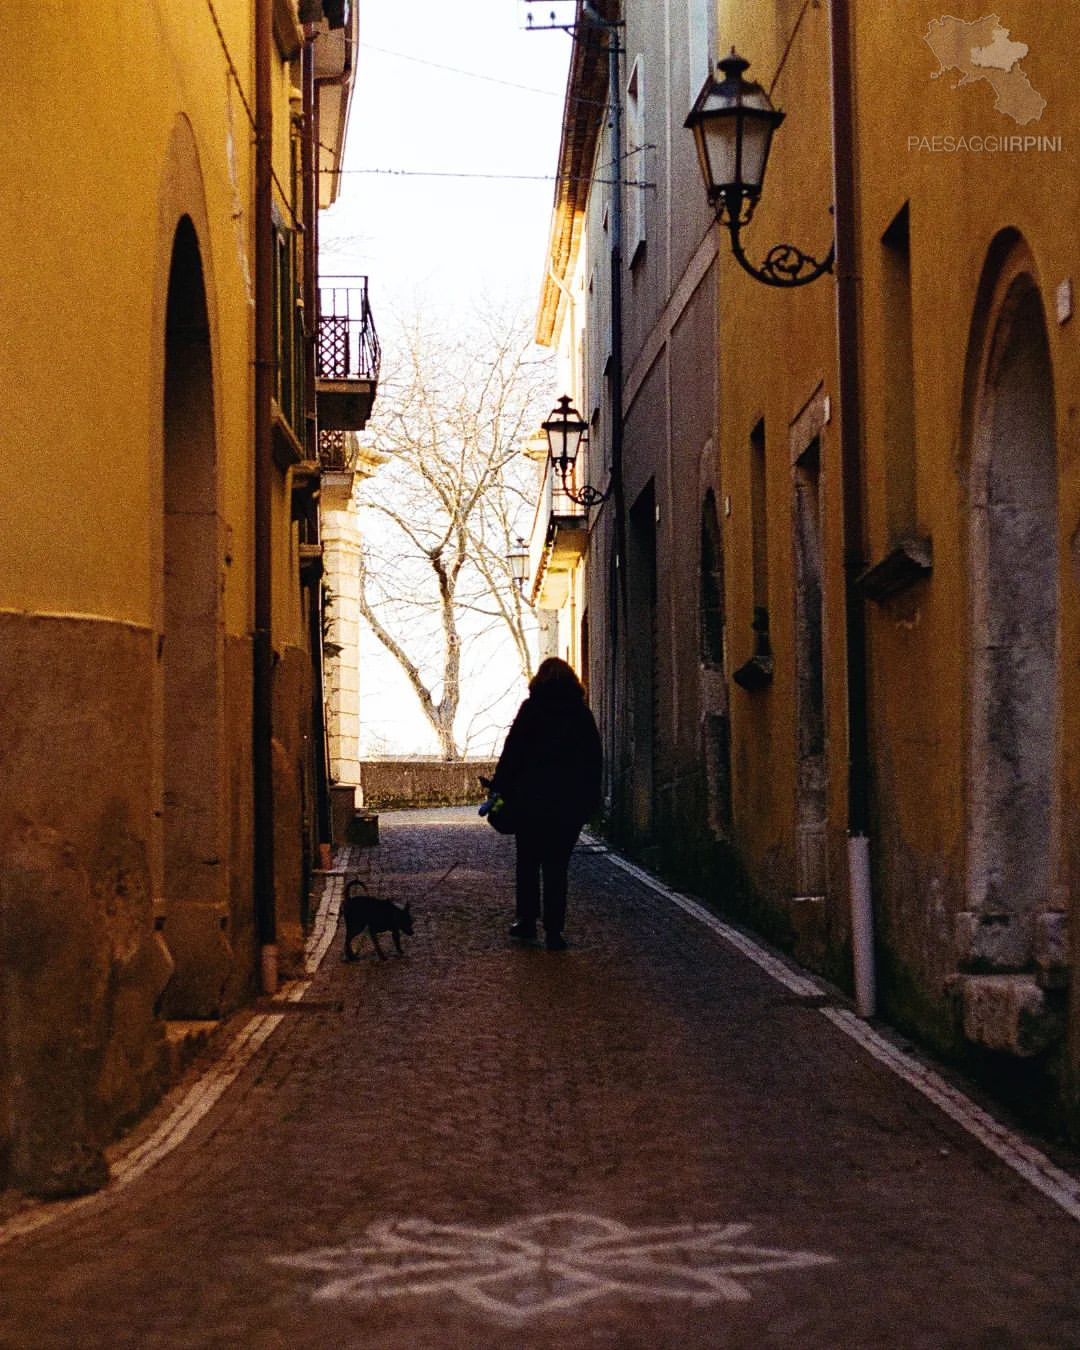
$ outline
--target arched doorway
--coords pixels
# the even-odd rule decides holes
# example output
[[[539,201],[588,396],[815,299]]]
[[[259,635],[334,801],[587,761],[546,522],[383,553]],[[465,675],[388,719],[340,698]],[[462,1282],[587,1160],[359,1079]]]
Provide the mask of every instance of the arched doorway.
[[[232,962],[228,939],[227,874],[224,797],[224,650],[221,527],[210,332],[202,259],[195,228],[186,216],[175,230],[166,310],[163,418],[163,627],[160,645],[163,699],[163,837],[165,936],[177,968],[161,1002],[167,1017],[208,1018],[219,1015],[223,987]]]
[[[1059,582],[1058,476],[1052,366],[1042,299],[1025,249],[1018,245],[998,278],[990,304],[972,411],[970,555],[972,646],[968,884],[969,913],[960,956],[973,968],[1004,971],[1029,969],[1034,958],[1036,917],[1049,906],[1053,887],[1057,766]]]

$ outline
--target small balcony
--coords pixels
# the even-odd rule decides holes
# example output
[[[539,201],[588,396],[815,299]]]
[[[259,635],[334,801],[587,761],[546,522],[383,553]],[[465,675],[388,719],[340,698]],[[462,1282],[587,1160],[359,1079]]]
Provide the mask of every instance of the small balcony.
[[[381,355],[380,346],[368,302],[368,277],[327,277],[321,282],[316,354],[316,384],[318,424],[323,432],[359,431],[365,427],[375,399]]]
[[[586,509],[572,500],[563,488],[558,473],[553,470],[550,458],[545,457],[542,480],[529,545],[529,568],[525,586],[526,593],[537,609],[560,609],[569,595],[572,577],[588,546],[588,526]],[[568,487],[577,491],[583,478],[583,456],[580,455]]]
[[[359,453],[359,444],[354,434],[343,431],[321,429],[319,436],[319,455],[321,468],[325,471],[351,471],[355,470]]]

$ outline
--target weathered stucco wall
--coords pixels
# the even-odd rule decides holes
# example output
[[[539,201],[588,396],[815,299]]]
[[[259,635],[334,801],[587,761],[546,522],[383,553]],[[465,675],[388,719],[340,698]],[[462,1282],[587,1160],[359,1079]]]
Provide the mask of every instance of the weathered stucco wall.
[[[254,575],[252,524],[252,135],[211,15],[202,0],[153,7],[127,0],[104,16],[92,7],[16,8],[4,16],[5,40],[19,55],[0,160],[9,209],[0,249],[0,383],[19,394],[0,405],[0,534],[6,546],[0,597],[0,891],[4,959],[0,990],[0,1180],[51,1193],[101,1181],[101,1145],[160,1092],[164,1079],[165,1018],[219,1017],[252,989],[256,955],[252,908],[251,631]],[[306,642],[288,478],[278,474],[274,492],[273,642],[284,670],[278,815],[282,923],[290,953],[297,949],[305,877],[301,826],[313,797],[296,767],[308,746],[299,727],[312,710],[302,671]],[[216,0],[222,36],[249,98],[253,91],[252,7],[244,0]],[[291,183],[290,100],[296,73],[274,48],[275,166],[279,182]]]
[[[0,708],[20,713],[6,722],[0,749],[0,1012],[0,1162],[7,1161],[10,1181],[51,1195],[79,1189],[103,1178],[102,1146],[119,1125],[134,1118],[161,1089],[164,1067],[164,1027],[155,1017],[155,1007],[174,967],[155,914],[148,846],[152,745],[145,731],[152,721],[154,645],[151,633],[135,625],[71,619],[36,619],[0,613]]]

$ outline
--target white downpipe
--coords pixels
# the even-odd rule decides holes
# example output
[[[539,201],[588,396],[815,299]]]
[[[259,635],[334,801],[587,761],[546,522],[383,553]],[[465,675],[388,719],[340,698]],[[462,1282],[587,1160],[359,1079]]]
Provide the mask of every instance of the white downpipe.
[[[851,911],[853,964],[857,1013],[866,1020],[874,1015],[876,1007],[876,972],[874,946],[873,900],[871,886],[869,837],[859,834],[848,837],[849,888]]]

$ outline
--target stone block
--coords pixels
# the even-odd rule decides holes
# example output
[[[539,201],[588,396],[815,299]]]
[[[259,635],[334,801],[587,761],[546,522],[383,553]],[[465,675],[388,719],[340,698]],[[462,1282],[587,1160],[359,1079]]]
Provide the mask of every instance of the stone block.
[[[109,1179],[99,1132],[92,1127],[92,1107],[108,1040],[106,996],[110,971],[110,953],[104,915],[73,852],[55,832],[30,828],[13,843],[0,873],[0,949],[5,954],[0,974],[0,1007],[5,1023],[5,1067],[9,1073],[8,1102],[10,1124],[8,1181],[38,1196],[55,1198],[97,1189]]]
[[[162,1010],[169,1019],[212,1020],[222,1015],[224,990],[233,970],[234,954],[229,935],[229,913],[227,904],[215,902],[203,903],[184,901],[170,904],[164,927],[164,937],[175,965],[175,970],[162,998]]]
[[[788,912],[791,929],[794,936],[794,955],[799,962],[812,968],[820,969],[824,961],[826,952],[826,901],[824,895],[797,895],[788,900]]]
[[[353,815],[347,834],[347,842],[353,845],[369,847],[379,844],[379,817],[377,813],[369,812],[358,812]]]
[[[1037,915],[1035,923],[1035,955],[1040,985],[1044,988],[1066,988],[1070,981],[1069,924],[1067,915],[1061,912],[1046,911]]]
[[[353,815],[358,806],[356,785],[345,783],[332,784],[330,791],[331,801],[332,833],[334,842],[340,845],[345,842]]]
[[[169,1076],[174,1083],[194,1059],[209,1043],[211,1038],[221,1026],[221,1022],[216,1020],[194,1020],[190,1021],[173,1021],[166,1023],[166,1040]]]
[[[954,933],[959,964],[965,968],[990,972],[1016,970],[1029,965],[1032,945],[1032,918],[1028,915],[966,911],[959,911],[955,918]]]
[[[1028,1058],[1043,1051],[1059,1037],[1062,1029],[1060,1020],[1033,974],[971,975],[962,979],[962,1009],[964,1034],[969,1041],[992,1050]]]
[[[1068,968],[1069,962],[1069,934],[1068,915],[1060,912],[1044,912],[1036,916],[1035,937],[1035,951],[1037,964],[1044,969],[1058,967]]]

